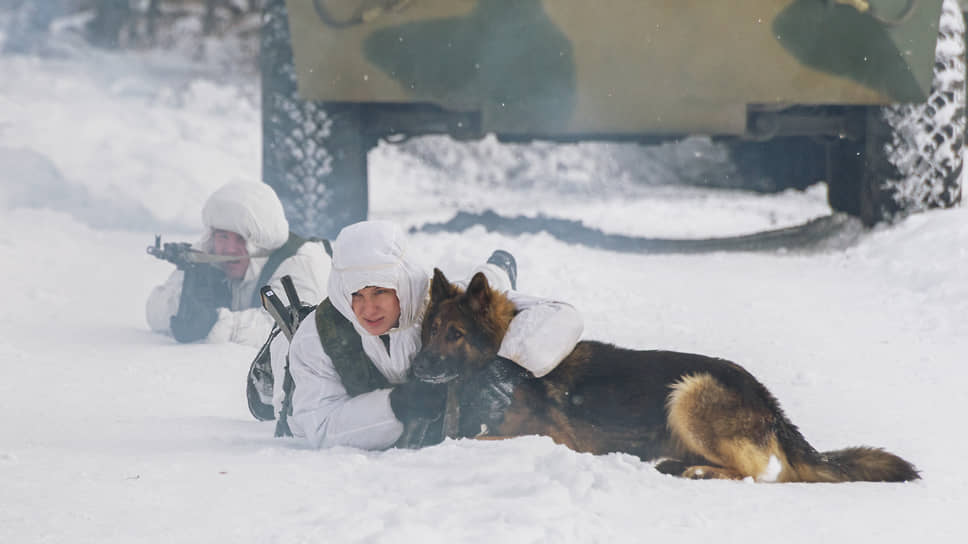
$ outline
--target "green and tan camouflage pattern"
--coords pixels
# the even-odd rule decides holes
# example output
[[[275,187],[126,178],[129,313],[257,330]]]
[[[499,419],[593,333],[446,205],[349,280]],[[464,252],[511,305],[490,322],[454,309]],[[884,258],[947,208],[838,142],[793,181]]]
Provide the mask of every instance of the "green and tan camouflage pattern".
[[[302,98],[325,101],[431,103],[453,111],[478,111],[485,131],[511,135],[744,133],[748,104],[877,104],[924,101],[929,92],[942,0],[287,0],[299,90]]]

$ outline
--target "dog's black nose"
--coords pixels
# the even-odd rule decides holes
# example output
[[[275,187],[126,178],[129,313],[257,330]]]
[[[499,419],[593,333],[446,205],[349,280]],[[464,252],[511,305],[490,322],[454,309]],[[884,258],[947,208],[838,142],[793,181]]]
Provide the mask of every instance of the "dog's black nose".
[[[414,359],[412,364],[411,369],[415,377],[420,378],[426,377],[426,369],[425,358],[419,356]]]

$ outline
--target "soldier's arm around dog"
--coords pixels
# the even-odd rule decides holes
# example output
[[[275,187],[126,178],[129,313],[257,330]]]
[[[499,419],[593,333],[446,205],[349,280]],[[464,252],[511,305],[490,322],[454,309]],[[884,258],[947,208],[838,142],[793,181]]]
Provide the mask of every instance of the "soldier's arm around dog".
[[[316,448],[344,446],[375,450],[392,447],[403,434],[404,426],[390,399],[395,399],[398,411],[408,395],[390,395],[410,380],[410,366],[420,347],[422,310],[427,302],[429,274],[408,260],[401,231],[395,226],[379,220],[347,226],[334,242],[334,264],[329,283],[329,296],[295,333],[288,349],[290,371],[295,384],[289,421],[292,432]],[[547,374],[575,347],[583,330],[582,318],[572,305],[508,291],[509,297],[519,310],[501,346],[500,355],[517,363],[536,376]],[[351,297],[369,285],[395,290],[399,305],[398,322],[387,330],[371,335],[350,307]],[[499,270],[488,265],[478,269],[497,279],[494,283],[511,286],[506,275],[501,282]],[[443,412],[443,397],[439,396],[438,416]],[[445,388],[447,384],[438,384],[431,387]],[[279,346],[274,346],[274,352],[282,351]],[[422,403],[419,410],[428,410]]]

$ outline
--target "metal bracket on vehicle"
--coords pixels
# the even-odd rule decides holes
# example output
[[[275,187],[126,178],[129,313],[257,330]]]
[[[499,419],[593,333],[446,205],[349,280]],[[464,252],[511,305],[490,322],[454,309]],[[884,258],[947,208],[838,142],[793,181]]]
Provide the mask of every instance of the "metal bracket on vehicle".
[[[787,108],[758,105],[749,107],[747,122],[747,131],[744,139],[755,141],[766,141],[779,137],[804,136],[813,136],[843,138],[851,138],[853,134],[844,116],[835,109]]]
[[[480,112],[457,112],[444,110],[438,107],[428,104],[417,107],[395,104],[371,104],[364,111],[368,137],[375,139],[385,138],[392,143],[401,143],[412,137],[430,134],[447,134],[457,140],[479,139],[482,135]]]

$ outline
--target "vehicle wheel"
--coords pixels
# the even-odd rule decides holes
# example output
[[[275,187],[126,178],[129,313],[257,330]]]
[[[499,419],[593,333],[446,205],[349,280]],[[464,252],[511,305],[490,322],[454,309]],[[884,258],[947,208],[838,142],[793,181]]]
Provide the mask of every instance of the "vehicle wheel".
[[[368,203],[366,153],[374,143],[363,135],[363,106],[359,104],[325,103],[302,100],[297,94],[297,84],[285,0],[267,0],[264,7],[261,37],[260,64],[262,85],[263,180],[275,189],[283,204],[291,230],[303,236],[316,236],[333,239],[344,225],[366,219]]]
[[[931,93],[925,103],[896,105],[862,110],[865,138],[860,142],[846,142],[833,151],[829,166],[830,204],[835,209],[857,215],[868,225],[931,208],[951,207],[960,201],[965,129],[965,22],[956,0],[946,0],[943,5]]]

